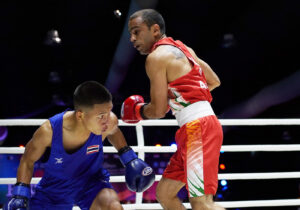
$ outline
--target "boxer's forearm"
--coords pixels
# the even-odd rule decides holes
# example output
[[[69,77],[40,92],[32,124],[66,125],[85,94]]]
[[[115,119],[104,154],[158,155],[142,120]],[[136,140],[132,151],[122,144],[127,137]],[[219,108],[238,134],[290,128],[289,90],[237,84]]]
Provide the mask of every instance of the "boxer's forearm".
[[[21,159],[17,174],[17,182],[21,182],[23,183],[30,184],[32,178],[34,166],[34,163],[29,163],[25,161],[21,161],[23,160]]]
[[[154,104],[150,102],[150,103],[144,106],[143,112],[144,116],[148,118],[149,119],[156,119],[163,118],[165,116],[166,112],[166,111],[168,108],[166,105],[164,109],[162,106],[157,106]]]
[[[111,144],[115,147],[117,151],[126,146],[127,146],[127,143],[125,138],[122,132],[118,127],[115,132],[112,134],[107,136],[108,139]]]

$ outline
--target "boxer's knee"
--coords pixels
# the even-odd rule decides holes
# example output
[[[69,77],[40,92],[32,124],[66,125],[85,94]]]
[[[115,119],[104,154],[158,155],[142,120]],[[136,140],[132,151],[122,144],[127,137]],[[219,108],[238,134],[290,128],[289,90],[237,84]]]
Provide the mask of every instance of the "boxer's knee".
[[[122,204],[121,206],[117,193],[113,190],[107,188],[100,191],[95,198],[90,209],[93,210],[95,210],[101,208],[101,210],[123,210]]]
[[[157,199],[160,203],[170,201],[168,200],[172,200],[177,197],[177,194],[178,192],[185,184],[181,182],[174,180],[166,178],[162,178],[158,184],[156,190],[156,197]]]

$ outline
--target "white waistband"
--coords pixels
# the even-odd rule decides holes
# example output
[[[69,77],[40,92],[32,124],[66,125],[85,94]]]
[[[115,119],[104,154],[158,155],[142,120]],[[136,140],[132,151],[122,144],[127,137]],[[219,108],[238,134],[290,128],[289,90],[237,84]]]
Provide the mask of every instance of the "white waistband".
[[[194,103],[186,107],[180,111],[176,113],[175,117],[178,122],[179,126],[181,127],[185,124],[192,121],[197,119],[203,117],[211,115],[215,115],[215,114],[209,102],[207,101],[201,101]]]

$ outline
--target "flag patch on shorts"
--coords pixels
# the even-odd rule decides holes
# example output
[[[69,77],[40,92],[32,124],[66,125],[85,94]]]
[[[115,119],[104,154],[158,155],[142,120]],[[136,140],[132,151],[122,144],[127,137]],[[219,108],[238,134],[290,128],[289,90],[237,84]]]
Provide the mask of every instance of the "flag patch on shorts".
[[[87,152],[86,153],[87,155],[90,154],[94,153],[99,152],[99,145],[92,145],[88,147],[87,148]]]

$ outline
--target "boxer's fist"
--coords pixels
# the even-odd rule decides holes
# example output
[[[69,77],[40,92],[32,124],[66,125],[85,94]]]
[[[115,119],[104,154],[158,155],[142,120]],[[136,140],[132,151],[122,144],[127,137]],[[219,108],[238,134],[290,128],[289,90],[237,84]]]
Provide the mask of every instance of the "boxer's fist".
[[[126,168],[125,176],[126,182],[127,187],[132,191],[137,192],[142,192],[146,190],[154,183],[155,179],[155,175],[153,169],[146,163],[143,160],[139,159],[132,149],[130,147],[126,147],[123,151],[119,150],[120,159],[122,163]]]
[[[134,159],[126,165],[126,172],[125,177],[127,186],[131,191],[138,192],[143,192],[149,188],[150,187],[151,187],[155,180],[155,175],[153,170],[147,163],[140,159]]]
[[[129,97],[123,102],[121,110],[121,118],[124,122],[129,123],[136,123],[143,119],[141,116],[140,112],[141,107],[145,104],[144,101],[143,97],[139,95],[133,95]]]
[[[27,184],[21,183],[17,183],[14,187],[12,193],[12,197],[5,206],[4,209],[5,210],[24,210],[28,209],[28,205],[30,197],[30,186]]]

